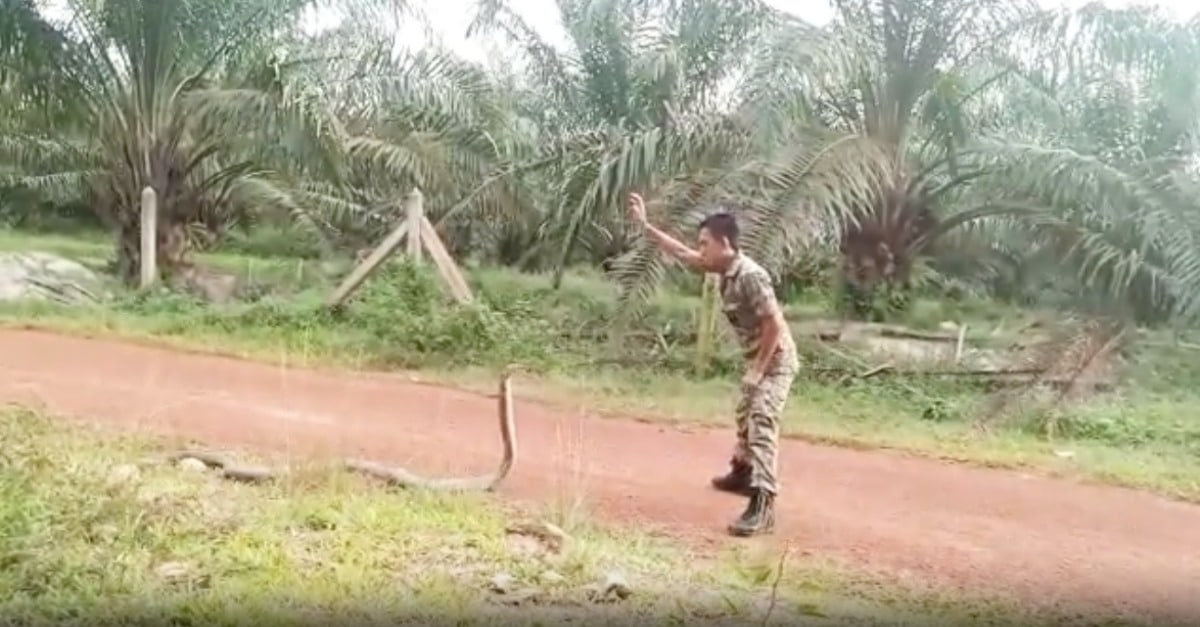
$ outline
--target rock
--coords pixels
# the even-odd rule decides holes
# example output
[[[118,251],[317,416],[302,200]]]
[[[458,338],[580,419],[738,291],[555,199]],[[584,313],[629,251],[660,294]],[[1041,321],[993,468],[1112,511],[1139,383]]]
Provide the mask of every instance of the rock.
[[[597,602],[617,600],[623,600],[627,598],[632,594],[632,590],[623,575],[614,571],[606,574],[592,590],[592,599]]]
[[[196,472],[204,472],[208,470],[208,466],[201,460],[191,457],[186,457],[179,460],[178,463],[179,468],[187,471]]]
[[[506,537],[506,544],[509,552],[515,556],[522,558],[531,558],[538,557],[546,553],[546,547],[536,538],[524,535],[516,534],[508,534]]]
[[[88,535],[89,541],[96,544],[106,543],[110,543],[120,536],[121,531],[120,528],[112,524],[100,524],[91,529]]]
[[[539,578],[541,582],[547,585],[554,585],[565,581],[565,577],[553,570],[547,570],[540,575]]]
[[[154,570],[155,574],[165,582],[171,585],[193,590],[210,588],[212,582],[210,576],[204,572],[193,563],[176,561],[170,561],[159,564]]]
[[[536,540],[545,550],[551,553],[561,553],[570,541],[570,537],[559,527],[551,523],[542,521],[524,522],[511,524],[505,529],[510,539],[510,545],[521,552],[529,552],[530,547],[522,546],[522,542],[515,540],[522,537]]]
[[[169,561],[160,564],[154,569],[155,575],[171,583],[176,583],[187,579],[191,574],[193,570],[189,564],[183,562],[173,561]]]
[[[230,466],[225,468],[222,473],[225,478],[248,483],[260,483],[270,481],[274,479],[274,474],[271,469],[264,466],[257,466],[245,465],[243,466]]]
[[[109,485],[117,485],[126,484],[137,481],[140,476],[140,470],[136,465],[130,464],[123,464],[113,467],[110,471],[108,478]]]
[[[0,253],[0,302],[29,300],[50,301],[62,304],[88,304],[97,302],[102,296],[103,281],[99,275],[78,262],[53,254],[41,252]]]
[[[232,302],[237,294],[239,284],[236,276],[193,265],[182,266],[168,282],[173,288],[191,293],[207,301],[220,304]]]
[[[511,590],[513,582],[513,578],[508,572],[500,572],[493,576],[490,581],[490,587],[491,591],[500,594],[505,594]]]
[[[544,596],[544,592],[536,588],[522,588],[505,595],[500,599],[505,605],[518,606],[525,604],[534,604],[540,602]]]

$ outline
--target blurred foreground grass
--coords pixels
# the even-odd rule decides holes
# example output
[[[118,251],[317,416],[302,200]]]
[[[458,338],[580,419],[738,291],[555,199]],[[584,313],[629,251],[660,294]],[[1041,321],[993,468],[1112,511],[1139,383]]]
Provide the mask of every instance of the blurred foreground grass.
[[[741,543],[728,550],[697,552],[672,540],[627,529],[603,530],[551,507],[544,511],[505,505],[483,495],[450,495],[394,490],[309,462],[293,461],[288,477],[269,485],[234,484],[205,471],[158,461],[170,441],[47,416],[12,406],[0,412],[0,596],[0,615],[11,625],[94,625],[477,624],[636,620],[656,624],[759,624],[770,612],[772,623],[841,624],[1027,624],[1037,617],[996,601],[955,597],[926,588],[904,587],[861,576],[829,564],[794,556],[780,569],[782,549],[769,541]],[[567,539],[558,550],[553,537],[506,532],[514,523],[544,528],[546,521],[563,529]],[[621,581],[631,593],[625,598],[605,585]]]

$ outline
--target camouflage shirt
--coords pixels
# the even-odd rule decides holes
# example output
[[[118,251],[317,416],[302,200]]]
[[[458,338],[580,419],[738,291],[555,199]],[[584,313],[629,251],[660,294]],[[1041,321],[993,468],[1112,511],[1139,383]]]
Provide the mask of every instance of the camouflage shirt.
[[[720,287],[723,312],[733,328],[747,360],[753,360],[758,350],[760,338],[760,320],[769,313],[776,300],[770,276],[761,266],[745,255],[739,254],[720,279]],[[799,368],[797,350],[789,329],[786,325],[779,338],[779,345],[767,366],[767,372],[784,369],[793,371]]]

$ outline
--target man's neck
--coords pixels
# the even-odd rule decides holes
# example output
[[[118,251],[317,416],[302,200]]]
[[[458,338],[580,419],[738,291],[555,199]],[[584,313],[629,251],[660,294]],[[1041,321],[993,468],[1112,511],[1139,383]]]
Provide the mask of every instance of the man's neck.
[[[730,274],[735,269],[737,262],[740,257],[740,251],[735,250],[726,258],[720,268],[719,273],[724,276]]]

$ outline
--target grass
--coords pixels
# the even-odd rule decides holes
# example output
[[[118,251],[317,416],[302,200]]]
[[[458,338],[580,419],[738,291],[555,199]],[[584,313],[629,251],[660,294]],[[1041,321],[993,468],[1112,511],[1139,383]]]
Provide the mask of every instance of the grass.
[[[319,308],[333,274],[317,262],[299,259],[262,259],[236,253],[205,255],[202,262],[270,283],[278,295],[225,306],[207,306],[178,295],[156,294],[125,296],[97,308],[66,309],[42,305],[7,305],[0,309],[0,323],[116,336],[293,365],[421,370],[421,378],[490,391],[498,365],[516,360],[535,369],[537,377],[522,386],[521,395],[602,413],[639,416],[647,420],[729,425],[739,363],[727,340],[706,374],[693,373],[694,348],[686,334],[695,327],[696,296],[665,292],[652,301],[645,316],[626,325],[634,337],[621,344],[601,336],[616,315],[613,289],[587,272],[569,273],[561,291],[550,291],[547,277],[472,267],[466,271],[480,302],[467,308],[446,304],[429,272],[396,262],[367,284],[343,317],[332,316]],[[986,436],[971,427],[981,394],[964,386],[899,384],[876,380],[837,387],[804,376],[796,383],[783,428],[787,436],[842,446],[889,449],[987,466],[1032,469],[1048,473],[1153,490],[1187,500],[1200,501],[1200,423],[1192,412],[1200,397],[1162,383],[1174,379],[1190,380],[1191,355],[1176,356],[1174,362],[1153,354],[1142,365],[1138,384],[1056,416],[1055,438],[1046,437],[1047,415],[1018,415]],[[97,261],[109,253],[108,243],[99,238],[36,236],[10,232],[0,236],[0,249],[39,249]],[[1017,314],[975,303],[930,305],[926,299],[915,314],[925,320],[965,319],[977,330],[1012,325]],[[800,338],[809,365],[828,358],[819,347]],[[814,301],[787,304],[792,310],[815,309]]]
[[[887,583],[825,563],[793,557],[766,542],[749,542],[719,553],[697,553],[673,541],[629,529],[602,529],[565,519],[558,509],[537,510],[502,504],[484,495],[450,495],[391,490],[311,461],[268,459],[291,469],[285,478],[267,486],[238,484],[161,459],[177,442],[13,408],[0,408],[0,564],[0,613],[10,625],[204,624],[414,624],[482,624],[485,620],[558,621],[573,617],[644,620],[659,623],[760,623],[769,612],[778,625],[802,618],[812,624],[1027,624],[1040,617],[994,599],[955,596],[916,585]],[[514,523],[543,527],[548,520],[563,524],[568,538],[560,550],[542,537],[507,532]],[[616,575],[633,591],[627,598],[594,596],[601,583]],[[494,589],[507,576],[504,593]]]

